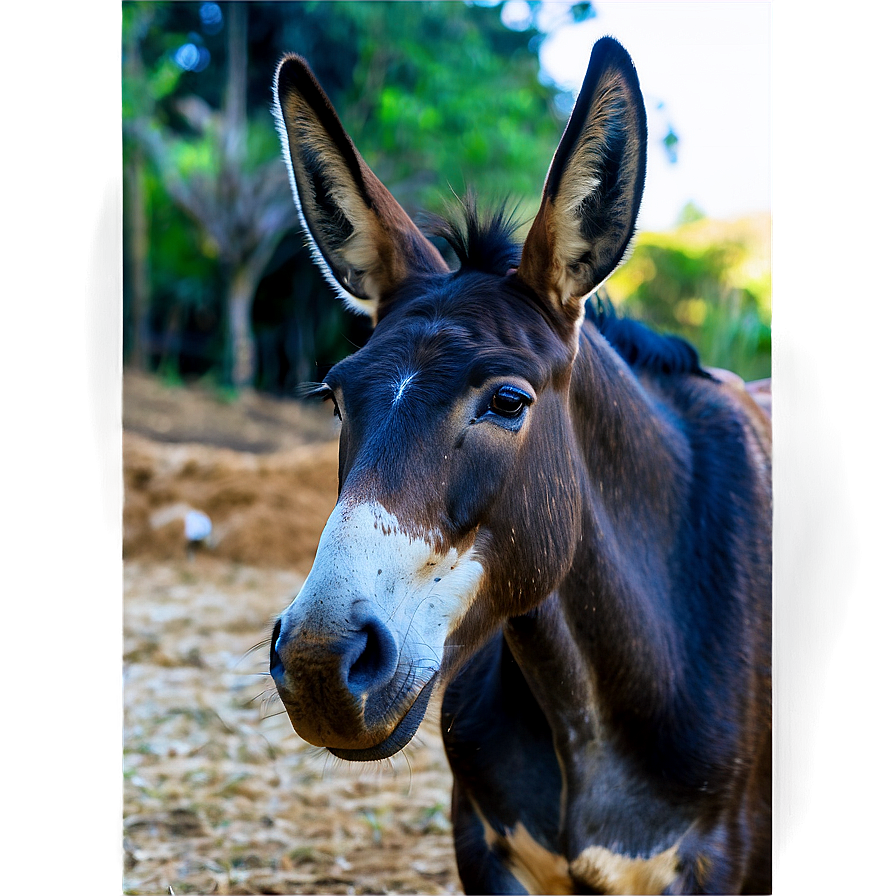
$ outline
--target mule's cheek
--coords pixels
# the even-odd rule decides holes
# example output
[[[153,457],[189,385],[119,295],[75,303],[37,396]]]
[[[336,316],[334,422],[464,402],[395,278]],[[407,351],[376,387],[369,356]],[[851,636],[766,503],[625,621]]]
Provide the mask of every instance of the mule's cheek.
[[[506,615],[519,615],[530,611],[559,585],[570,569],[580,542],[582,511],[581,491],[571,453],[566,446],[573,444],[573,437],[555,405],[545,401],[540,406],[542,427],[520,446],[516,469],[526,471],[525,475],[511,478],[502,492],[493,512],[495,522],[492,527],[490,594],[495,598],[494,609]],[[552,451],[541,450],[548,438]]]
[[[489,512],[505,487],[513,481],[513,469],[518,447],[519,434],[500,432],[494,425],[487,423],[478,423],[469,427],[461,448],[452,459],[445,501],[447,524],[455,537],[462,537],[489,517]]]

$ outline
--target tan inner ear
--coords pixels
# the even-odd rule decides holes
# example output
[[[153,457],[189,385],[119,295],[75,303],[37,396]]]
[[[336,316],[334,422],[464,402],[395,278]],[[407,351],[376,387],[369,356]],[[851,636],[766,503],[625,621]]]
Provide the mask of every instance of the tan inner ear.
[[[412,268],[432,272],[448,271],[445,262],[367,165],[350,142],[348,149],[359,169],[354,172],[311,106],[300,92],[289,91],[283,101],[282,115],[288,139],[290,162],[296,181],[300,208],[324,267],[329,269],[349,305],[375,319],[377,307],[384,294],[409,276]],[[350,224],[352,231],[348,237],[326,242],[326,210],[315,207],[312,199],[314,191],[298,147],[307,147],[319,160],[325,175],[328,195]],[[360,189],[356,179],[357,172],[362,182]]]
[[[396,263],[395,253],[376,215],[361,196],[350,172],[325,129],[302,96],[293,92],[285,100],[284,117],[291,144],[291,159],[296,178],[301,181],[300,196],[311,197],[313,191],[300,156],[293,148],[304,144],[319,158],[325,169],[329,195],[351,225],[353,232],[347,240],[339,245],[327,245],[317,247],[330,262],[337,265],[339,277],[354,298],[365,305],[379,301],[383,282],[396,282],[407,273],[402,265]],[[303,213],[315,230],[321,231],[320,210],[308,207],[308,200],[303,205]],[[362,170],[366,167],[359,157]]]
[[[601,192],[604,188],[600,177],[602,148],[624,128],[635,124],[634,99],[623,76],[616,72],[608,72],[595,91],[583,126],[561,176],[559,185],[553,199],[545,195],[525,245],[519,273],[521,277],[547,296],[555,305],[573,316],[580,316],[584,306],[583,300],[610,274],[619,243],[615,233],[608,233],[595,239],[588,238],[582,221],[586,204],[602,203]],[[624,152],[619,173],[620,181],[632,186],[637,180],[638,156],[637,144],[633,139]],[[607,271],[600,280],[595,277],[595,271]]]
[[[583,236],[581,225],[583,204],[593,196],[599,194],[602,187],[595,156],[606,143],[611,129],[618,128],[626,118],[625,83],[618,74],[613,74],[602,83],[590,107],[586,122],[563,176],[554,202],[553,227],[555,254],[554,268],[555,280],[554,291],[556,299],[561,305],[583,298],[599,284],[592,281],[589,267],[577,265],[577,260],[599,248]],[[621,177],[633,179],[636,162],[633,153],[627,152]]]

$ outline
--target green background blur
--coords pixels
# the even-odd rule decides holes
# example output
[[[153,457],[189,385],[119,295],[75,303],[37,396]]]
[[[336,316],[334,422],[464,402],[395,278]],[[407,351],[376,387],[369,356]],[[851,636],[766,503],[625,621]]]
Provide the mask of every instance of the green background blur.
[[[484,203],[511,200],[526,223],[536,210],[544,177],[573,101],[539,71],[538,46],[545,36],[534,27],[514,31],[501,24],[501,4],[425,3],[123,3],[122,74],[124,177],[124,359],[127,367],[153,372],[172,384],[201,380],[225,396],[245,387],[292,396],[301,384],[320,380],[329,367],[363,343],[369,334],[365,320],[345,312],[311,261],[302,240],[270,107],[273,70],[284,51],[305,55],[365,159],[413,217],[423,211],[444,211],[453,194],[474,186]],[[627,263],[606,284],[618,310],[693,341],[706,365],[728,367],[749,380],[770,374],[770,217],[764,213],[733,221],[711,221],[690,204],[681,210],[680,226],[667,233],[640,233]],[[600,14],[590,3],[567,3],[566,22]],[[673,159],[677,137],[671,124],[661,143]]]

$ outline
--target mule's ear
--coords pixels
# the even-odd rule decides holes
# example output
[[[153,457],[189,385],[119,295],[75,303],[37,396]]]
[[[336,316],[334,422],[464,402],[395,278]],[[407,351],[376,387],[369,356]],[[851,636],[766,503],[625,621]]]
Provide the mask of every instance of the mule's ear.
[[[333,108],[304,59],[287,54],[280,62],[275,79],[274,110],[299,214],[310,241],[315,260],[350,308],[376,319],[379,300],[412,273],[448,271],[446,263],[362,159],[341,124]]]
[[[575,320],[584,309],[584,298],[614,270],[622,258],[632,236],[643,190],[646,164],[646,115],[636,72],[627,51],[612,38],[603,38],[595,44],[582,88],[550,168],[544,188],[542,203],[526,239],[518,272],[519,278]]]

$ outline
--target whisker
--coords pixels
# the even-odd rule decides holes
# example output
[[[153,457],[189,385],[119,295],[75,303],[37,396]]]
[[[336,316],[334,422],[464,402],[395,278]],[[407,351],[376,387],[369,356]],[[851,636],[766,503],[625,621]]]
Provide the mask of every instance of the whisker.
[[[407,765],[409,776],[408,785],[406,793],[406,798],[410,798],[413,779],[413,770],[405,748],[400,751]]]
[[[267,691],[263,691],[253,697],[247,701],[241,704],[241,708],[245,709],[249,709],[254,702],[260,698],[264,697]]]
[[[266,745],[269,758],[275,761],[278,757],[278,753],[277,750],[264,735],[260,730],[257,733],[259,737],[263,740]]]
[[[267,714],[269,709],[274,702],[279,699],[279,693],[274,689],[270,689],[264,692],[260,711],[263,718],[272,717]],[[276,713],[272,715],[279,714],[280,713]]]
[[[245,651],[242,655],[230,668],[233,670],[241,664],[249,655],[263,647],[269,647],[271,641],[270,636],[257,643]]]
[[[417,613],[425,601],[429,599],[429,594],[425,594],[420,600],[414,610],[409,621],[399,653],[401,656],[415,619]]]
[[[343,332],[341,334],[342,338],[356,349],[360,350],[363,346],[360,346],[355,343]]]

